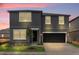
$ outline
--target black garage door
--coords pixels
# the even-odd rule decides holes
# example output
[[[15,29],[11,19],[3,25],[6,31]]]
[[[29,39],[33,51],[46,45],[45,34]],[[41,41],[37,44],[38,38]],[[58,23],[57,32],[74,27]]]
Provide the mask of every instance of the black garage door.
[[[64,43],[65,41],[65,33],[44,33],[43,36],[43,42],[51,42],[60,43]]]

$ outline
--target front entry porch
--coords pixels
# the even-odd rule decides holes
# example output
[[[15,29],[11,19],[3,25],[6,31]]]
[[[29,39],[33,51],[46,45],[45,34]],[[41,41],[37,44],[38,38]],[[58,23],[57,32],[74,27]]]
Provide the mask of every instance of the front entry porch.
[[[31,44],[35,44],[34,45],[38,44],[39,40],[39,28],[33,28],[31,29],[32,31],[31,42]]]

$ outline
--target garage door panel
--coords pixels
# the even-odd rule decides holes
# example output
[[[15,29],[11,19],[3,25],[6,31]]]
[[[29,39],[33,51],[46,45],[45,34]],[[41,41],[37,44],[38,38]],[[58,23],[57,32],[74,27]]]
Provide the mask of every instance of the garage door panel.
[[[43,41],[46,42],[59,42],[57,43],[61,42],[61,43],[65,42],[65,34],[63,33],[44,33],[43,36]]]

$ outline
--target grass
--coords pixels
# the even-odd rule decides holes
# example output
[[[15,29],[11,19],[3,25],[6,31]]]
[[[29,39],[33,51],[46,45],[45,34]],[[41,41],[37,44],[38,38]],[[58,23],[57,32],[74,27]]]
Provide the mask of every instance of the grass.
[[[79,48],[79,45],[71,44],[74,46],[78,48]]]
[[[29,46],[27,50],[27,51],[36,52],[44,52],[45,51],[44,47],[33,46]]]
[[[79,48],[79,45],[71,43],[68,43],[77,48]]]
[[[2,44],[4,45],[0,45],[0,51],[9,51],[7,52],[11,51],[14,51],[12,47],[11,47],[7,44]]]
[[[24,52],[27,48],[27,46],[15,46],[13,47],[14,51],[19,52]]]
[[[0,46],[0,52],[44,52],[44,50],[45,52],[44,47],[32,46],[22,46],[24,45],[20,46],[14,46],[12,47],[7,44],[4,44]]]

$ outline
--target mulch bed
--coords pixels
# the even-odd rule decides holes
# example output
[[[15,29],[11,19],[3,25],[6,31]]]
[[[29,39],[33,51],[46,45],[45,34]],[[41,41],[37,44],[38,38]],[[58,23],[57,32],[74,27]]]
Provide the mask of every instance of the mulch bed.
[[[73,44],[79,45],[79,41],[72,41]]]

